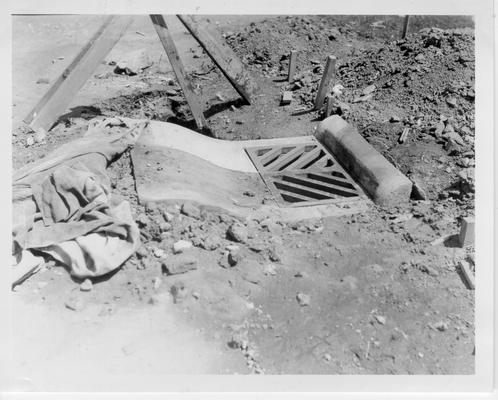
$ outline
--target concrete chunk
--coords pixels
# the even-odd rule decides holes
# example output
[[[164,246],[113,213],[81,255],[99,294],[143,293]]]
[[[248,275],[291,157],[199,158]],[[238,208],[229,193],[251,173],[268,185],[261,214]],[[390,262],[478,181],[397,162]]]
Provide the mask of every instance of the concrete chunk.
[[[286,105],[291,103],[293,94],[292,93],[291,91],[284,91],[282,94],[282,98],[281,103],[282,105]]]
[[[459,237],[460,246],[463,247],[469,246],[474,244],[475,226],[475,221],[474,217],[465,217],[462,221]]]
[[[325,145],[345,168],[348,173],[361,184],[364,189],[378,205],[389,207],[404,203],[409,200],[412,189],[412,182],[389,162],[378,152],[358,133],[356,129],[339,116],[335,115],[327,118],[319,124],[316,134],[317,139]]]

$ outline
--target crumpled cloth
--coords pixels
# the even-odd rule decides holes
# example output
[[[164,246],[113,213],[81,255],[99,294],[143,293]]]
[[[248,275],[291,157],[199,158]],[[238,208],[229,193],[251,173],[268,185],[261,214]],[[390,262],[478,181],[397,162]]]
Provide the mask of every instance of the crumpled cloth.
[[[137,250],[140,244],[140,235],[131,213],[130,204],[126,201],[118,201],[111,196],[110,182],[105,170],[110,162],[125,151],[133,146],[141,133],[149,124],[145,121],[127,122],[132,126],[127,126],[125,121],[113,119],[93,119],[84,137],[62,146],[46,157],[15,172],[13,179],[13,254],[25,250],[35,250],[39,253],[48,254],[68,267],[70,274],[79,278],[101,276],[116,269]]]

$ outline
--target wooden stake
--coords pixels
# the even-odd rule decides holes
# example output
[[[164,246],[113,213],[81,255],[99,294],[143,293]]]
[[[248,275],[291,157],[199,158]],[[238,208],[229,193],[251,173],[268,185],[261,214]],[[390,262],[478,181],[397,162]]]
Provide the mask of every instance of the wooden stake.
[[[245,70],[244,66],[230,47],[222,40],[215,38],[215,32],[208,31],[208,22],[202,22],[197,16],[180,15],[176,15],[191,34],[198,42],[212,60],[223,73],[230,82],[234,88],[247,103],[250,104],[256,88],[255,82]]]
[[[406,15],[404,19],[403,29],[401,38],[404,39],[405,39],[408,32],[409,25],[410,15]]]
[[[42,98],[29,114],[25,117],[24,122],[28,123],[35,131],[42,128],[48,131],[56,121],[59,116],[66,110],[68,105],[90,76],[97,67],[114,46],[132,21],[132,17],[124,17],[110,16],[104,22],[97,32],[87,43],[70,64],[53,84]]]
[[[410,129],[409,127],[405,127],[402,133],[399,138],[398,142],[401,144],[405,142],[407,138],[410,131]]]
[[[325,117],[329,117],[332,113],[333,99],[332,95],[327,95],[326,108],[326,110]]]
[[[296,68],[297,52],[296,50],[292,50],[290,53],[289,62],[288,77],[288,81],[291,82],[292,81],[295,74]]]
[[[469,289],[474,290],[475,290],[475,279],[470,267],[469,263],[464,260],[460,260],[459,262],[461,271],[467,285]]]
[[[171,35],[164,19],[163,15],[150,15],[152,22],[164,48],[176,77],[181,87],[192,112],[195,121],[198,128],[202,130],[207,127],[207,123],[204,117],[202,110],[198,101],[198,97],[194,92],[190,82],[187,80],[184,68]]]
[[[325,96],[329,87],[329,86],[335,75],[335,71],[336,57],[334,56],[328,56],[324,72],[319,87],[315,101],[315,109],[318,110],[322,107],[324,102]]]

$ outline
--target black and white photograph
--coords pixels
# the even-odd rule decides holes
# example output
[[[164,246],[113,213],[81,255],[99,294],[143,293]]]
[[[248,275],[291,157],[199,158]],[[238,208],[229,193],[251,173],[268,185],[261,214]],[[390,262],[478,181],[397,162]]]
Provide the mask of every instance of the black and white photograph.
[[[268,376],[377,377],[461,376],[462,381],[478,373],[476,358],[479,351],[476,322],[479,268],[487,270],[492,284],[492,261],[484,245],[481,259],[476,237],[482,219],[476,217],[476,185],[477,145],[492,147],[493,131],[481,129],[476,121],[476,54],[479,20],[471,13],[388,13],[338,13],[331,4],[328,12],[296,13],[282,6],[280,13],[168,12],[168,7],[141,13],[65,13],[17,12],[11,14],[11,161],[11,234],[8,283],[11,316],[10,381],[9,392],[162,391],[162,385],[146,386],[147,376],[162,377],[164,385],[178,375],[233,376],[262,379]]]

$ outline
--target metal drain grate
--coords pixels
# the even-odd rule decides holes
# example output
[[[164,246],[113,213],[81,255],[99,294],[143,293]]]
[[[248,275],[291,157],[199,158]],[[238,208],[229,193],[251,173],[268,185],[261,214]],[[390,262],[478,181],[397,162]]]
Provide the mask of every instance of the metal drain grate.
[[[246,148],[245,150],[266,184],[280,204],[284,206],[300,206],[330,203],[347,199],[355,199],[365,196],[361,189],[344,170],[334,158],[313,136],[306,143],[292,144],[287,144],[283,146],[263,146]]]

